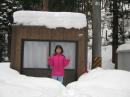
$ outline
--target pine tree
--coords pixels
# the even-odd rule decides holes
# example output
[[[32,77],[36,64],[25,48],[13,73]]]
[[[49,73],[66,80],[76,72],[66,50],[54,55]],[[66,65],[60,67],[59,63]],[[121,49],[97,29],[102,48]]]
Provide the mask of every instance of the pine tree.
[[[22,6],[20,1],[18,0],[4,0],[0,2],[0,62],[3,61],[9,61],[10,56],[11,40],[11,25],[13,22],[13,12],[17,11],[18,10],[22,9]]]
[[[118,47],[118,45],[125,43],[125,41],[126,41],[128,37],[126,35],[128,31],[125,31],[124,26],[124,21],[126,17],[127,19],[128,15],[128,10],[124,10],[125,5],[123,4],[127,4],[127,6],[129,2],[127,1],[129,0],[110,0],[110,12],[113,13],[113,17],[112,26],[113,31],[111,37],[112,35],[112,41],[113,39],[112,44],[112,62],[115,63],[115,68],[118,68],[117,63],[117,55],[116,51]]]
[[[43,10],[43,4],[45,0],[21,0],[23,7],[24,10]]]
[[[76,0],[49,0],[49,5],[48,3],[49,9],[49,11],[67,11],[71,12],[75,11],[75,7],[76,5],[75,4]]]

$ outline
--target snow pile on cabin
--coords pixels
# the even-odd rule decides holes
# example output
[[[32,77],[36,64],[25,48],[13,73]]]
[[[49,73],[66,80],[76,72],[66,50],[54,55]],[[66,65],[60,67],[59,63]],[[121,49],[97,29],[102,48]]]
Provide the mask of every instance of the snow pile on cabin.
[[[15,23],[18,25],[25,25],[40,26],[46,26],[48,28],[52,28],[63,27],[68,29],[73,28],[81,29],[82,28],[86,27],[87,23],[86,21],[86,17],[85,15],[81,13],[67,12],[46,12],[42,11],[44,12],[40,11],[18,11],[14,12],[13,16],[14,20],[14,24]]]
[[[66,88],[59,82],[55,80],[49,78],[41,77],[43,78],[24,76],[26,75],[21,75],[16,71],[12,69],[9,68],[9,63],[0,63],[0,97],[130,97],[130,83],[129,85],[130,79],[130,72],[125,71],[121,70],[106,70],[99,68],[94,69],[92,70],[88,73],[83,74],[78,80],[67,85]]]
[[[126,42],[128,43],[123,44],[118,47],[117,52],[123,52],[121,51],[125,52],[130,51],[130,41]]]

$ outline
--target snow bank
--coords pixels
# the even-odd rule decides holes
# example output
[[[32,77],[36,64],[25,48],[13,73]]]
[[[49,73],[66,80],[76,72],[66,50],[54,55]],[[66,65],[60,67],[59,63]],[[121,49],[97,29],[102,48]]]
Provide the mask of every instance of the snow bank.
[[[130,97],[130,83],[129,85],[130,79],[130,72],[121,70],[105,70],[101,68],[97,68],[92,70],[87,73],[83,74],[78,80],[67,85],[66,88],[59,82],[55,80],[48,78],[29,77],[27,76],[21,75],[16,71],[12,69],[9,68],[9,63],[0,63],[0,97]]]
[[[29,77],[27,76],[21,75],[16,71],[12,69],[9,68],[9,63],[0,63],[0,97],[58,97],[56,96],[61,94],[64,90],[65,92],[65,87],[59,82],[55,80],[48,78]]]
[[[14,20],[14,24],[15,23],[19,25],[32,25],[41,26],[45,26],[49,28],[53,28],[62,27],[69,29],[70,28],[75,28],[80,29],[86,27],[87,23],[86,20],[86,16],[84,14],[80,13],[64,12],[50,12],[34,11],[18,11],[14,12],[13,16]]]
[[[119,70],[106,70],[99,68],[97,68],[91,71],[87,74],[82,75],[77,82],[69,83],[71,84],[67,85],[67,89],[70,90],[75,91],[77,93],[84,95],[90,95],[92,97],[130,97],[130,83],[129,85],[130,79],[130,72]]]
[[[123,44],[118,47],[117,52],[128,52],[129,51],[130,53],[130,41],[126,42],[128,43]]]

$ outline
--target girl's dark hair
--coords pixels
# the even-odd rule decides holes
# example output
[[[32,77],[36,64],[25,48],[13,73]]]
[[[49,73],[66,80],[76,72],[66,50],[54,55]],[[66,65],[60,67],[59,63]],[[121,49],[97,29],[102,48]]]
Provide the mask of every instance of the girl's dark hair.
[[[61,54],[64,52],[62,46],[61,45],[57,45],[55,48],[55,54],[56,52],[56,51],[59,47],[61,50]]]

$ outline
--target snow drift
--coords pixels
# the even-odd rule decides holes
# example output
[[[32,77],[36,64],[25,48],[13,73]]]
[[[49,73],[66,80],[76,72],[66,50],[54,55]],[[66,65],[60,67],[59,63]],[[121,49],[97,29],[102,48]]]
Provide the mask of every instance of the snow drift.
[[[48,78],[29,77],[24,75],[20,75],[17,71],[14,70],[9,68],[9,63],[0,63],[0,97],[55,97],[61,93],[65,90],[65,88],[62,84],[55,80]]]
[[[23,75],[21,75],[16,71],[12,69],[9,68],[9,63],[0,63],[0,97],[130,97],[130,83],[129,85],[130,79],[130,72],[121,70],[105,70],[101,68],[97,68],[92,70],[87,73],[83,74],[78,80],[67,85],[66,88],[59,82],[55,80],[48,78],[31,77]]]
[[[69,90],[72,90],[76,92],[77,94],[77,92],[83,95],[91,95],[93,97],[130,97],[130,83],[129,85],[130,79],[130,72],[125,71],[121,70],[106,70],[99,68],[97,68],[91,71],[87,74],[87,73],[81,76],[78,80],[78,81],[71,83],[67,86],[68,91]]]

